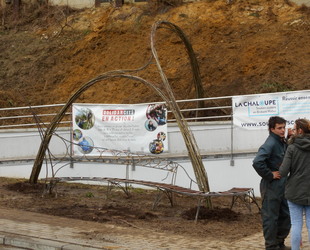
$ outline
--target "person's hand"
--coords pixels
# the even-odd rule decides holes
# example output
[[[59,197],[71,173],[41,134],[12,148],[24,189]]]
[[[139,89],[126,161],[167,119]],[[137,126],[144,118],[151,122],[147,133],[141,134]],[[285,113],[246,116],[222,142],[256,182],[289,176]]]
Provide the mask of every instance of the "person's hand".
[[[278,171],[274,171],[272,172],[273,174],[273,179],[280,179],[281,177],[280,172]]]

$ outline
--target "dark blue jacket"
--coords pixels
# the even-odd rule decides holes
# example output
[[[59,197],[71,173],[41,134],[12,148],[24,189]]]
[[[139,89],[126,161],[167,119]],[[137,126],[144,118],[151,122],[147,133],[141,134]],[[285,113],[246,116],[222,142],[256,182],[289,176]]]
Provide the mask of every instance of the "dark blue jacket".
[[[270,132],[268,137],[265,142],[259,149],[257,154],[253,161],[253,166],[257,173],[264,179],[268,181],[269,181],[273,180],[273,176],[272,171],[278,171],[280,166],[281,166],[285,153],[286,148],[286,144],[282,139],[281,137],[271,132]]]

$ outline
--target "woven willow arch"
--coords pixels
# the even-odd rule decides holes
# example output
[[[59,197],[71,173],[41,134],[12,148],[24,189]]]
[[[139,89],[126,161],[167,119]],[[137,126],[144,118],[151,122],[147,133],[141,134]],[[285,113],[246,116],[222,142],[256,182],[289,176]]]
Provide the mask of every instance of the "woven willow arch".
[[[86,90],[98,82],[114,78],[124,78],[134,80],[142,83],[150,87],[165,101],[167,106],[171,110],[175,117],[185,142],[194,171],[198,186],[200,191],[209,192],[209,185],[207,176],[196,141],[189,128],[187,123],[184,118],[176,101],[173,92],[166,76],[160,64],[155,47],[155,37],[156,31],[160,28],[167,28],[177,34],[183,42],[186,48],[190,61],[193,74],[193,79],[196,90],[196,97],[199,98],[203,97],[203,91],[198,64],[192,47],[188,39],[179,27],[167,21],[158,21],[153,25],[151,33],[151,46],[152,56],[149,62],[144,66],[138,69],[132,70],[119,70],[107,72],[96,77],[83,85],[71,96],[67,102],[59,112],[53,119],[50,125],[45,132],[39,149],[33,166],[30,178],[30,183],[36,183],[43,163],[44,158],[50,142],[52,135],[67,111],[74,101]],[[137,76],[130,75],[129,73],[136,72],[146,68],[150,63],[154,59],[161,77],[163,90],[160,89],[150,82]],[[209,201],[209,206],[211,207],[211,201]]]

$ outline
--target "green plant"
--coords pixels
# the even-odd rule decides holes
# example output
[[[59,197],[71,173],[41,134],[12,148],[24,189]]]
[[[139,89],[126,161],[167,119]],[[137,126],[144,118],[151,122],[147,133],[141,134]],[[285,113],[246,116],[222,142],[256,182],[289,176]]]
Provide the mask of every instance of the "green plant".
[[[90,29],[87,29],[83,31],[83,35],[85,36],[89,34],[91,31]]]
[[[252,12],[254,13],[250,13],[249,16],[260,17],[260,14],[257,12]]]
[[[95,197],[94,196],[94,194],[92,192],[88,192],[84,195],[89,198]]]
[[[284,92],[293,90],[293,88],[281,83],[273,82],[266,82],[261,85],[261,91],[264,92]]]
[[[9,99],[8,102],[11,107],[14,107],[14,104],[13,100]]]
[[[143,193],[147,192],[147,190],[140,188],[133,188],[132,191],[134,193]]]

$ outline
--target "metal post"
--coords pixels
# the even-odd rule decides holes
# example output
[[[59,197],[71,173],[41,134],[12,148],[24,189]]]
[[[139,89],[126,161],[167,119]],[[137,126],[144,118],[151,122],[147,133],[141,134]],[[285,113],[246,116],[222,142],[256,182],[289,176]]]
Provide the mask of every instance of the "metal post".
[[[73,138],[74,140],[73,135],[73,123],[72,121],[70,124],[70,149],[69,147],[70,153],[69,152],[70,158],[70,168],[74,168],[73,155]],[[71,112],[73,115],[72,104],[71,106]],[[71,120],[73,121],[73,119]]]
[[[233,145],[234,147],[233,138],[234,140],[233,135],[234,131],[233,118],[233,111],[231,111],[231,155],[230,166],[234,166],[234,155],[233,150],[234,152],[234,148]]]
[[[126,167],[126,179],[129,179],[129,164],[127,164]],[[125,189],[127,190],[129,185],[126,181],[125,185]]]

